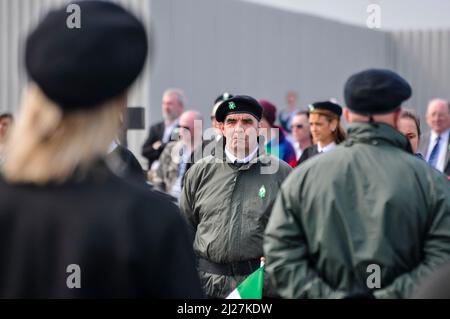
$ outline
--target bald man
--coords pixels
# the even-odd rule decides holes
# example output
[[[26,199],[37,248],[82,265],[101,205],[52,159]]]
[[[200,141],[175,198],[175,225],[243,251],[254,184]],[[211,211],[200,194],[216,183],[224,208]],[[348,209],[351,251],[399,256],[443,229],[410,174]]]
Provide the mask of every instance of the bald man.
[[[429,164],[449,176],[450,174],[450,105],[448,101],[441,99],[435,99],[429,102],[427,110],[426,119],[427,123],[431,130],[422,140],[422,143],[420,147],[422,153]]]
[[[160,164],[156,172],[153,182],[156,188],[173,196],[178,199],[181,193],[183,177],[186,172],[193,163],[195,159],[193,155],[195,150],[200,150],[202,142],[202,132],[201,125],[203,118],[199,112],[193,111],[186,111],[180,117],[178,126],[180,139],[178,141],[170,142],[165,148],[160,157]],[[201,155],[198,159],[202,157]]]

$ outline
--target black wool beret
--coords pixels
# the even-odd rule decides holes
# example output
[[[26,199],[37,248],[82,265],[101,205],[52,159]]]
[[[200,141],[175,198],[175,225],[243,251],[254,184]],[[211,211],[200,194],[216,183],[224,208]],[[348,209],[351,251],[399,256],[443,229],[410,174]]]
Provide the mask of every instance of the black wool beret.
[[[146,31],[142,23],[133,15],[120,6],[111,2],[88,0],[86,1],[72,2],[80,7],[80,28],[69,28],[67,21],[72,13],[67,11],[67,6],[49,12],[27,38],[25,52],[25,64],[28,75],[50,99],[57,103],[65,111],[91,108],[100,104],[125,92],[128,87],[134,82],[144,67],[148,51],[148,40]]]
[[[382,69],[369,69],[353,75],[347,80],[344,90],[344,96],[347,107],[353,112],[364,115],[383,114],[393,112],[401,106],[402,102],[410,98],[412,94],[411,88],[407,81],[393,71]]]
[[[248,113],[252,115],[260,122],[262,115],[262,108],[258,102],[258,101],[253,98],[249,96],[243,95],[237,95],[233,97],[224,101],[219,105],[217,110],[215,114],[216,120],[219,122],[223,122],[228,114],[241,113]]]
[[[326,101],[322,102],[317,102],[309,105],[309,112],[312,113],[316,112],[320,110],[326,110],[331,112],[335,114],[339,117],[341,117],[342,113],[342,107],[337,104],[330,101]]]

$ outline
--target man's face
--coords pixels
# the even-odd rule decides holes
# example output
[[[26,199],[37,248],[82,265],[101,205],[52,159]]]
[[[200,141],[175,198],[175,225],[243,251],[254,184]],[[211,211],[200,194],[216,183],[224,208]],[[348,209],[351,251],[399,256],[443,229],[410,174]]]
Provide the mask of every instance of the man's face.
[[[12,124],[12,120],[9,118],[5,117],[0,120],[0,139],[3,139],[7,135],[10,128]]]
[[[163,118],[166,120],[172,121],[178,118],[183,111],[183,107],[180,103],[176,94],[167,94],[169,95],[164,95],[162,101],[162,108]]]
[[[242,156],[255,148],[257,144],[257,137],[259,133],[259,122],[253,115],[245,113],[241,113],[237,114],[229,114],[225,119],[224,123],[220,123],[222,133],[226,138],[226,145],[229,150],[232,151],[241,158],[246,156]]]
[[[189,112],[185,112],[187,113],[182,114],[179,120],[179,131],[180,137],[183,141],[185,145],[190,145],[195,147],[196,140],[198,141],[202,134],[201,129],[199,132],[195,132],[195,121],[201,121],[194,115],[196,114]]]
[[[435,132],[439,134],[447,130],[450,126],[450,113],[448,105],[446,101],[440,100],[430,102],[427,111],[427,115],[426,117],[428,126]]]
[[[310,130],[309,123],[307,115],[303,114],[300,114],[293,117],[291,125],[292,135],[295,140],[295,141],[300,142],[304,141],[310,138]]]

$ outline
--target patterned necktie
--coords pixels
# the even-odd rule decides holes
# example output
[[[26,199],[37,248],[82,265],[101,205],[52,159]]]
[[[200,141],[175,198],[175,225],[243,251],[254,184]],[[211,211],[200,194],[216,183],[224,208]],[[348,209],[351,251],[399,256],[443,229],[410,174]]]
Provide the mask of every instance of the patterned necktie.
[[[436,168],[439,153],[440,137],[439,135],[436,139],[436,142],[431,152],[428,162],[430,165]]]

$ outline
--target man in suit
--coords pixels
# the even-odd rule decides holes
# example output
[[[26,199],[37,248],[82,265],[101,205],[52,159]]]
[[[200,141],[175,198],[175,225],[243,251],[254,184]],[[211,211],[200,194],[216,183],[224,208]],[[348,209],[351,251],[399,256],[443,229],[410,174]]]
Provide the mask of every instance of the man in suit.
[[[179,117],[184,112],[185,99],[181,90],[177,89],[169,89],[164,92],[162,102],[162,112],[164,120],[151,126],[148,137],[142,148],[142,155],[148,159],[148,169],[151,169],[153,164],[155,170],[157,167],[157,162],[165,146],[170,142],[172,133],[177,126]]]
[[[430,101],[428,105],[426,118],[427,123],[431,130],[428,134],[424,136],[420,149],[428,163],[440,171],[450,176],[450,104],[448,101],[441,99],[435,99]]]

